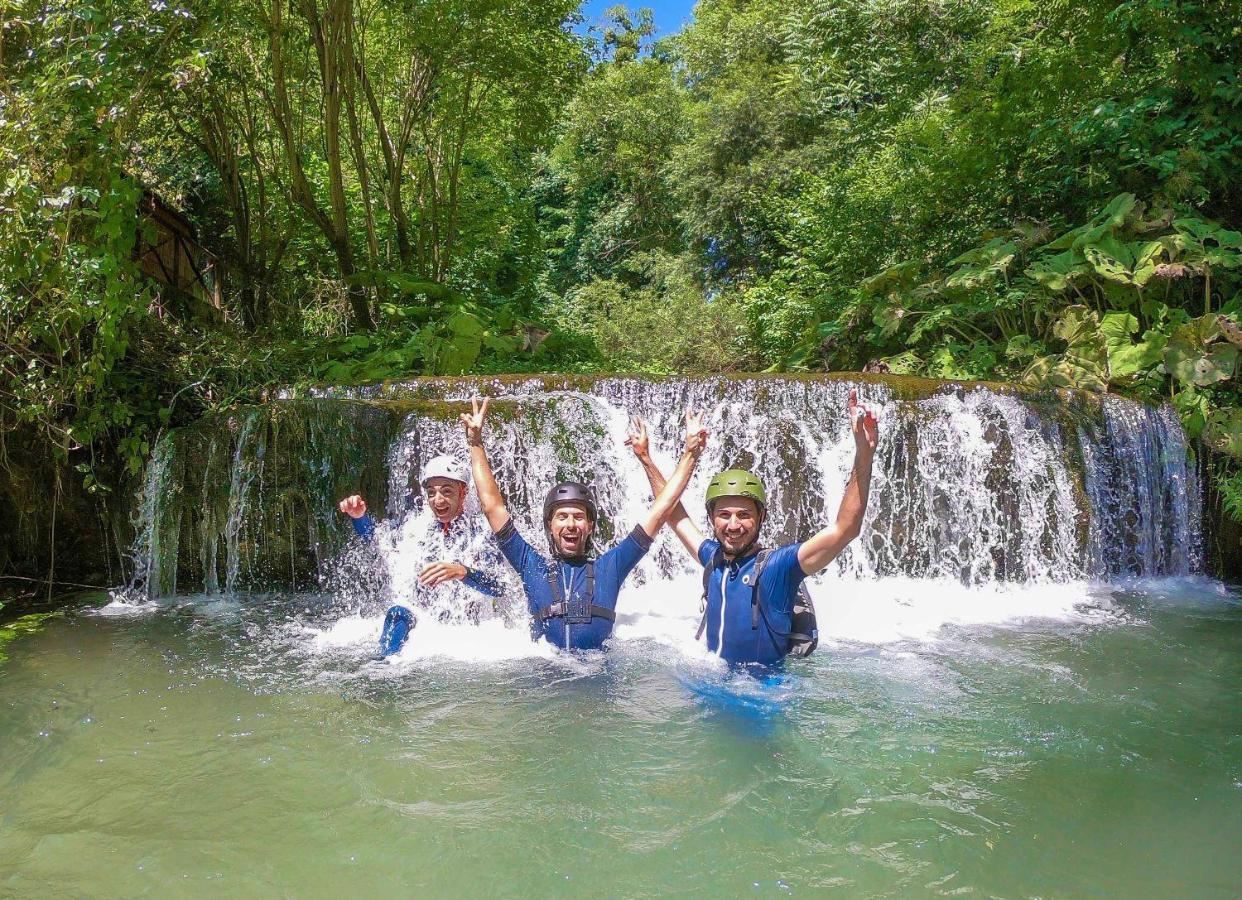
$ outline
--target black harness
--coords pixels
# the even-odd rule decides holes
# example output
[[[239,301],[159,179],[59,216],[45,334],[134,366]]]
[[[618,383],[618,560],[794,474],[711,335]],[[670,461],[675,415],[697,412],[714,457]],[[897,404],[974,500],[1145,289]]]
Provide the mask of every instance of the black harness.
[[[771,626],[760,598],[760,579],[772,550],[764,548],[758,552],[753,571],[751,589],[751,631],[757,631],[761,621],[772,636],[787,640],[787,652],[798,657],[808,657],[817,646],[818,636],[814,607],[805,583],[800,583],[793,607],[790,632],[781,631]],[[695,637],[696,641],[702,638],[707,623],[707,601],[711,576],[724,560],[723,550],[717,549],[709,565],[705,567],[703,573],[702,615]]]
[[[601,618],[615,622],[615,611],[590,602],[594,599],[595,583],[594,562],[589,560],[586,564],[586,589],[584,597],[574,598],[566,598],[559,576],[560,565],[554,562],[548,566],[547,573],[554,601],[549,607],[539,610],[537,618],[541,621],[546,621],[553,618],[564,618],[567,624],[589,624],[593,618]]]

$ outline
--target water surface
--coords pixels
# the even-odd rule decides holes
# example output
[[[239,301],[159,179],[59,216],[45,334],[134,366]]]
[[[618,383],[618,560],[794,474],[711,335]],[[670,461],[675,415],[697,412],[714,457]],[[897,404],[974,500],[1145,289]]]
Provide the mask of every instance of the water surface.
[[[987,896],[1238,896],[1242,886],[1242,605],[1225,587],[1202,579],[1179,579],[1105,588],[1078,584],[1006,595],[914,583],[868,595],[859,587],[823,613],[838,638],[768,681],[724,672],[692,647],[693,601],[662,617],[657,602],[642,616],[623,617],[610,653],[568,657],[497,623],[424,632],[395,662],[371,661],[380,609],[357,611],[330,596],[186,597],[144,605],[82,606],[10,641],[0,666],[0,894],[19,896],[409,896],[648,896],[669,894],[901,896],[970,893]]]

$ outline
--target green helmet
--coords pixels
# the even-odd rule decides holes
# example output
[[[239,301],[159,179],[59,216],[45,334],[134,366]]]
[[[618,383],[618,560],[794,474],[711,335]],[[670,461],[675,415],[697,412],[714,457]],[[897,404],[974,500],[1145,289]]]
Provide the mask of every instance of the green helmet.
[[[761,510],[766,509],[766,493],[763,485],[757,476],[746,470],[730,469],[717,474],[710,482],[705,495],[707,509],[710,513],[716,500],[724,497],[735,496],[746,497],[754,500]]]

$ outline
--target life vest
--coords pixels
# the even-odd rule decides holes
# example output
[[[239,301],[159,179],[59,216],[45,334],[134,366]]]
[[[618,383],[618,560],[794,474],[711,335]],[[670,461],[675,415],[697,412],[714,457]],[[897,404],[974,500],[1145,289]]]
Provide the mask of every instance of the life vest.
[[[559,564],[554,562],[548,566],[547,574],[554,601],[551,605],[538,611],[537,618],[542,622],[555,618],[564,618],[567,625],[589,624],[593,618],[602,618],[615,623],[615,610],[593,604],[595,588],[594,561],[587,561],[586,566],[586,596],[578,599],[566,599],[559,575]]]
[[[804,581],[799,584],[792,612],[790,633],[773,628],[768,620],[760,595],[760,579],[772,550],[764,549],[758,553],[754,568],[751,588],[752,630],[758,630],[761,621],[772,636],[787,640],[786,653],[801,658],[811,655],[817,647],[818,636],[816,615],[811,597]],[[696,641],[701,639],[706,627],[708,593],[711,576],[724,556],[719,549],[709,565],[703,569],[702,617],[695,636]]]

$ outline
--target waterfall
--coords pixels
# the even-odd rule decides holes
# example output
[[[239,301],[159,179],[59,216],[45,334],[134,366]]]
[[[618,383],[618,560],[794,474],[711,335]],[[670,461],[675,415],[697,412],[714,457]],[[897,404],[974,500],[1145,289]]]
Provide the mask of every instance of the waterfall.
[[[623,442],[630,415],[648,421],[655,460],[668,472],[680,451],[682,411],[691,406],[705,411],[713,436],[684,499],[691,518],[704,523],[703,491],[712,474],[726,467],[751,468],[766,482],[770,500],[764,540],[770,546],[804,537],[833,519],[852,465],[853,445],[844,408],[851,388],[878,412],[881,433],[863,536],[830,567],[826,579],[858,582],[900,578],[966,585],[1041,584],[1194,574],[1201,569],[1200,487],[1174,412],[1117,398],[877,376],[686,378],[440,378],[357,388],[330,388],[216,416],[165,435],[154,450],[139,511],[138,585],[151,596],[189,590],[234,592],[323,585],[351,531],[335,503],[348,493],[362,492],[378,516],[399,517],[421,502],[407,491],[420,464],[440,453],[465,453],[458,413],[475,392],[494,397],[485,434],[490,457],[514,518],[535,545],[542,546],[541,502],[551,482],[573,478],[596,486],[601,516],[598,545],[607,547],[629,530],[651,503],[646,478]],[[694,576],[694,565],[666,531],[636,574],[636,583]]]

